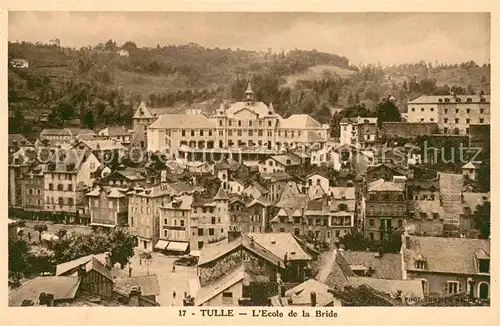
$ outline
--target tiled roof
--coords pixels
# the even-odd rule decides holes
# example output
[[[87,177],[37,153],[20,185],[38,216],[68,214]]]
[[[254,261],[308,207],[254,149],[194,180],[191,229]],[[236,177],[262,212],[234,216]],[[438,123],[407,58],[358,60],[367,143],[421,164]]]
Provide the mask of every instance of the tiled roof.
[[[214,196],[214,200],[229,200],[229,198],[227,194],[223,188],[221,187],[220,187],[215,197]]]
[[[287,166],[291,166],[300,165],[301,163],[301,159],[293,155],[275,155],[273,156],[269,157],[282,165]]]
[[[332,251],[326,252],[321,255],[321,259],[319,272],[316,276],[315,279],[320,282],[325,284],[330,287],[336,286],[341,288],[349,285],[348,277],[355,276],[355,275],[350,268],[349,265],[339,250],[334,250]]]
[[[141,102],[136,111],[133,117],[133,119],[145,118],[146,119],[152,119],[153,117],[153,116],[147,107],[144,102]]]
[[[290,289],[285,292],[285,297],[292,300],[292,305],[311,306],[311,292],[314,292],[316,295],[316,306],[320,307],[329,306],[335,299],[333,294],[328,291],[329,287],[326,285],[314,279],[309,279],[304,282]],[[278,297],[277,295],[270,298],[274,302]]]
[[[299,129],[318,128],[322,128],[321,124],[314,119],[310,116],[306,114],[294,114],[289,117],[285,119],[279,119],[279,128],[284,129]]]
[[[379,179],[372,182],[368,185],[368,191],[371,192],[399,192],[404,191],[404,186],[406,186],[402,183],[397,182],[387,181],[383,179]]]
[[[103,139],[99,140],[82,140],[81,142],[87,146],[93,151],[104,150],[125,150],[125,147],[120,143],[110,139]],[[79,145],[74,145],[77,146]]]
[[[407,102],[410,104],[432,104],[445,103],[445,98],[449,99],[448,103],[455,104],[455,96],[451,95],[446,96],[440,95],[423,95],[413,100]],[[457,95],[456,97],[461,99],[460,103],[490,103],[490,95],[484,95],[485,102],[480,102],[480,95]],[[471,98],[473,102],[467,102],[467,98]],[[442,102],[438,101],[442,98]]]
[[[196,307],[201,305],[233,285],[241,281],[245,278],[245,269],[243,265],[239,265],[238,267],[213,283],[210,284],[199,289],[196,295],[195,303]]]
[[[101,254],[93,255],[89,255],[67,262],[59,264],[56,267],[56,275],[61,275],[75,268],[86,264],[94,257],[101,261],[103,263],[105,263],[106,259],[106,255],[107,254],[103,253]]]
[[[243,110],[247,110],[254,113],[258,115],[258,118],[263,118],[267,116],[273,116],[273,117],[277,116],[275,112],[263,102],[253,102],[248,105],[247,102],[236,102],[227,109],[226,113],[228,117],[232,117],[238,112]]]
[[[106,134],[111,137],[123,136],[127,136],[131,134],[130,133],[126,127],[122,126],[111,126],[101,130],[100,134],[101,133],[102,133]]]
[[[164,206],[164,208],[168,209],[181,210],[191,210],[193,201],[193,197],[191,196],[182,196],[179,198],[175,199],[171,202]]]
[[[287,258],[289,261],[298,260],[311,260],[311,257],[303,250],[299,244],[291,234],[287,233],[277,233],[273,234],[269,233],[248,233],[245,235],[249,238],[253,238],[255,242],[259,244],[270,252],[277,257],[278,257],[282,260],[286,252],[287,254]]]
[[[483,193],[467,192],[463,192],[462,195],[462,200],[463,206],[468,207],[470,207],[472,211],[475,211],[476,207],[483,204],[486,201],[490,201],[490,193]]]
[[[212,261],[232,251],[242,245],[241,241],[234,240],[230,242],[226,239],[216,243],[208,244],[204,245],[201,251],[198,263],[198,265],[203,265]]]
[[[355,198],[355,188],[353,187],[330,187],[329,190],[331,194],[333,199],[339,199],[339,200],[344,198],[348,200],[354,200]]]
[[[281,172],[266,173],[262,173],[261,176],[264,179],[270,180],[272,182],[283,181],[287,180],[291,180],[294,178],[285,172],[279,171]]]
[[[418,255],[422,255],[426,260],[425,271],[434,272],[472,275],[478,273],[475,257],[475,253],[479,250],[483,250],[486,254],[490,255],[490,240],[462,238],[427,237],[410,236],[405,238],[410,241],[405,245],[404,252],[404,261],[406,270],[417,270],[415,267],[415,259]]]
[[[89,156],[94,155],[85,150],[75,149],[71,150],[58,152],[54,153],[50,159],[50,163],[47,164],[45,172],[77,172],[82,164],[87,160]]]
[[[388,294],[394,294],[401,290],[401,298],[417,298],[424,299],[422,284],[420,280],[394,280],[384,279],[369,277],[360,277],[356,276],[347,278],[348,279],[352,287],[357,287],[363,285],[367,285],[378,291]]]
[[[120,278],[116,279],[113,290],[117,290],[127,295],[129,294],[132,287],[136,286],[140,287],[142,296],[155,296],[160,294],[159,284],[157,275],[150,275],[146,276],[140,276]]]
[[[344,119],[343,117],[340,123],[343,124],[357,124],[355,125],[367,123],[372,124],[376,124],[377,122],[377,118],[373,117],[345,117]]]
[[[37,277],[28,281],[20,286],[19,288],[15,289],[9,293],[9,306],[14,307],[19,307],[24,300],[30,300],[35,303],[37,302],[41,293],[48,293],[54,295],[54,300],[63,300],[74,299],[80,284],[80,278],[71,276],[43,276],[41,277]]]
[[[61,129],[45,129],[41,131],[40,136],[41,137],[48,135],[51,136],[68,136],[75,137],[84,134],[95,134],[92,130],[88,129],[74,128],[65,128]]]
[[[259,204],[266,207],[271,206],[272,204],[270,201],[262,197],[259,197],[254,199],[245,206],[247,207],[251,207],[254,205]]]
[[[9,147],[18,146],[16,147],[25,146],[32,146],[33,144],[29,141],[27,139],[24,135],[20,134],[8,134],[8,145]]]
[[[158,118],[155,122],[151,124],[148,128],[153,129],[202,129],[215,128],[216,126],[215,120],[207,118],[205,115],[199,114],[164,114]]]
[[[476,170],[477,168],[477,166],[471,162],[468,162],[468,163],[462,166],[461,169],[472,169]]]
[[[94,257],[92,257],[87,263],[85,266],[86,272],[88,273],[93,270],[97,272],[108,279],[113,282],[113,277],[111,271],[105,267],[106,266],[99,261],[99,260]]]
[[[362,265],[366,267],[372,267],[374,271],[373,277],[385,279],[399,280],[403,278],[402,267],[402,259],[401,254],[385,253],[381,256],[378,256],[376,252],[358,251],[342,251],[342,254],[349,265]]]

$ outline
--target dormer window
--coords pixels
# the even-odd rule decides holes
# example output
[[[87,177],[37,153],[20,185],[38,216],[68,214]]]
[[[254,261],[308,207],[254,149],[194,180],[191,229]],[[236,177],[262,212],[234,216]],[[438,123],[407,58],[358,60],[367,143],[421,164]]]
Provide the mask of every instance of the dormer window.
[[[415,263],[415,268],[418,269],[425,269],[425,261],[421,260],[416,260]]]
[[[490,273],[490,260],[488,259],[479,259],[478,262],[479,262],[478,267],[480,273]]]

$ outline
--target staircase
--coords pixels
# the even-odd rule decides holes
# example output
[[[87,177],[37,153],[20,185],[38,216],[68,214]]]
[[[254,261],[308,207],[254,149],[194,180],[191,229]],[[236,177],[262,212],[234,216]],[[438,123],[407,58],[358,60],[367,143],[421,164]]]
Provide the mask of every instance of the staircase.
[[[443,220],[443,224],[445,233],[457,233],[460,225],[460,216],[463,210],[462,203],[462,197],[463,177],[459,174],[455,174],[439,173],[439,182],[442,199],[442,205],[444,213]]]

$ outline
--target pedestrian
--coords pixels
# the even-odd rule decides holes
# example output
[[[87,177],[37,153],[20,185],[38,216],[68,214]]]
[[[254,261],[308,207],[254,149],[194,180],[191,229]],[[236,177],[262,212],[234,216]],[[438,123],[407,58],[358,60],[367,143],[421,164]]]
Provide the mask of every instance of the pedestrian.
[[[172,271],[174,274],[175,272],[175,264],[173,264]]]
[[[173,291],[173,300],[177,299],[176,298],[176,293],[174,289]]]
[[[185,290],[184,294],[184,298],[187,298],[187,292]]]
[[[129,277],[133,276],[132,275],[132,267],[130,263],[129,265]]]
[[[28,232],[28,241],[31,242],[31,234],[32,233]]]

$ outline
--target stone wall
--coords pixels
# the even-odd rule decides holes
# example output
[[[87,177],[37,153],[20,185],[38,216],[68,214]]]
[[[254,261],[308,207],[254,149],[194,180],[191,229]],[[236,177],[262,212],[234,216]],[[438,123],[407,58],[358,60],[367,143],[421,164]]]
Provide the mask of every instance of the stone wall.
[[[380,137],[389,139],[397,137],[408,138],[413,138],[418,136],[438,133],[438,123],[421,123],[399,122],[383,122],[380,127],[379,136]]]

